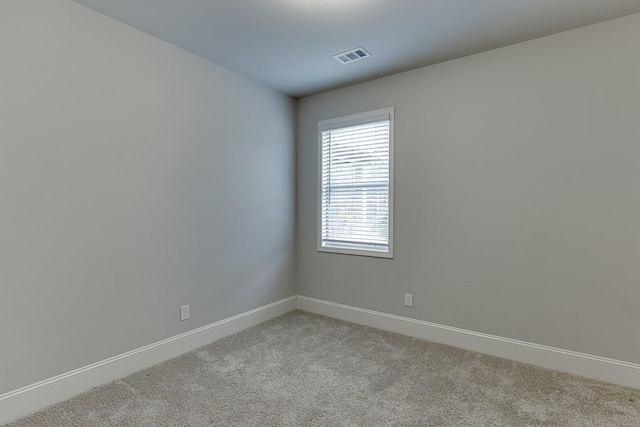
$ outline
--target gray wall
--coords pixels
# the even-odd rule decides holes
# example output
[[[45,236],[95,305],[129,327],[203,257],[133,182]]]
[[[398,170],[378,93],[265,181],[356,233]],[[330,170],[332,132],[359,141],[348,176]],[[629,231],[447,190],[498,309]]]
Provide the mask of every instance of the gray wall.
[[[1,0],[0,11],[0,394],[289,296],[293,295],[294,153],[295,101],[281,94],[67,0]],[[179,322],[179,305],[191,304],[191,320]]]
[[[341,303],[517,339],[640,363],[640,284],[640,66],[640,15],[636,15],[302,99],[298,111],[298,256],[296,277],[299,294]],[[317,121],[390,106],[395,106],[395,180],[395,259],[389,260],[316,252]],[[403,307],[404,292],[414,293],[414,308]]]

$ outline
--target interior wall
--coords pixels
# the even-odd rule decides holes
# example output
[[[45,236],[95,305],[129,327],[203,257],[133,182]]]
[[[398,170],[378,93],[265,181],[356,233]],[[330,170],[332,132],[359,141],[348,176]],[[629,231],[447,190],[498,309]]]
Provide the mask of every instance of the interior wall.
[[[636,336],[640,321],[640,119],[640,14],[305,98],[298,102],[297,285],[301,295],[472,330],[636,363],[640,363],[640,342]],[[395,258],[391,260],[316,252],[318,121],[391,106],[395,106]],[[413,308],[403,306],[403,293],[413,293]]]
[[[3,0],[0,4],[0,367],[0,394],[248,310],[293,295],[295,100],[67,0]],[[179,322],[179,306],[190,304],[191,319]]]

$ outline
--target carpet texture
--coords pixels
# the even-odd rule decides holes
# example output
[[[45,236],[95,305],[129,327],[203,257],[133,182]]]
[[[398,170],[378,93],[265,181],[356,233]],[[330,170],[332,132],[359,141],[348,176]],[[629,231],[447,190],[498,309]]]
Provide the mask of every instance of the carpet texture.
[[[640,426],[640,392],[489,356],[407,337],[299,311],[295,311],[161,364],[101,387],[14,423],[12,427],[45,426],[409,426]]]

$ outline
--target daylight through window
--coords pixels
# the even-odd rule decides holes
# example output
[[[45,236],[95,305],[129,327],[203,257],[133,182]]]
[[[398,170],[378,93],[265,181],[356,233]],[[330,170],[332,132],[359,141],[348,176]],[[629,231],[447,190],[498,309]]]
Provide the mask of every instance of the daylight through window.
[[[320,122],[320,199],[319,250],[360,255],[392,257],[392,199],[393,109],[387,109],[343,118]]]

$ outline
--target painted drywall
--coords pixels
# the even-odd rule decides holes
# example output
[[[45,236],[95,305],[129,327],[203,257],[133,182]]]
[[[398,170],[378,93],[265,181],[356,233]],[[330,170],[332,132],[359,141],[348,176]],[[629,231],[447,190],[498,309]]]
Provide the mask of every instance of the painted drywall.
[[[3,0],[0,4],[0,367],[0,394],[293,295],[294,159],[295,100],[68,0]],[[179,322],[179,307],[190,303],[191,319]]]
[[[640,322],[640,56],[640,14],[611,21],[477,55],[305,98],[298,102],[298,224],[296,281],[301,295],[472,330],[636,363],[640,362],[640,340],[636,339]],[[391,260],[316,252],[317,190],[317,121],[391,106],[395,107],[395,258]],[[403,293],[413,293],[413,308],[403,307]]]

